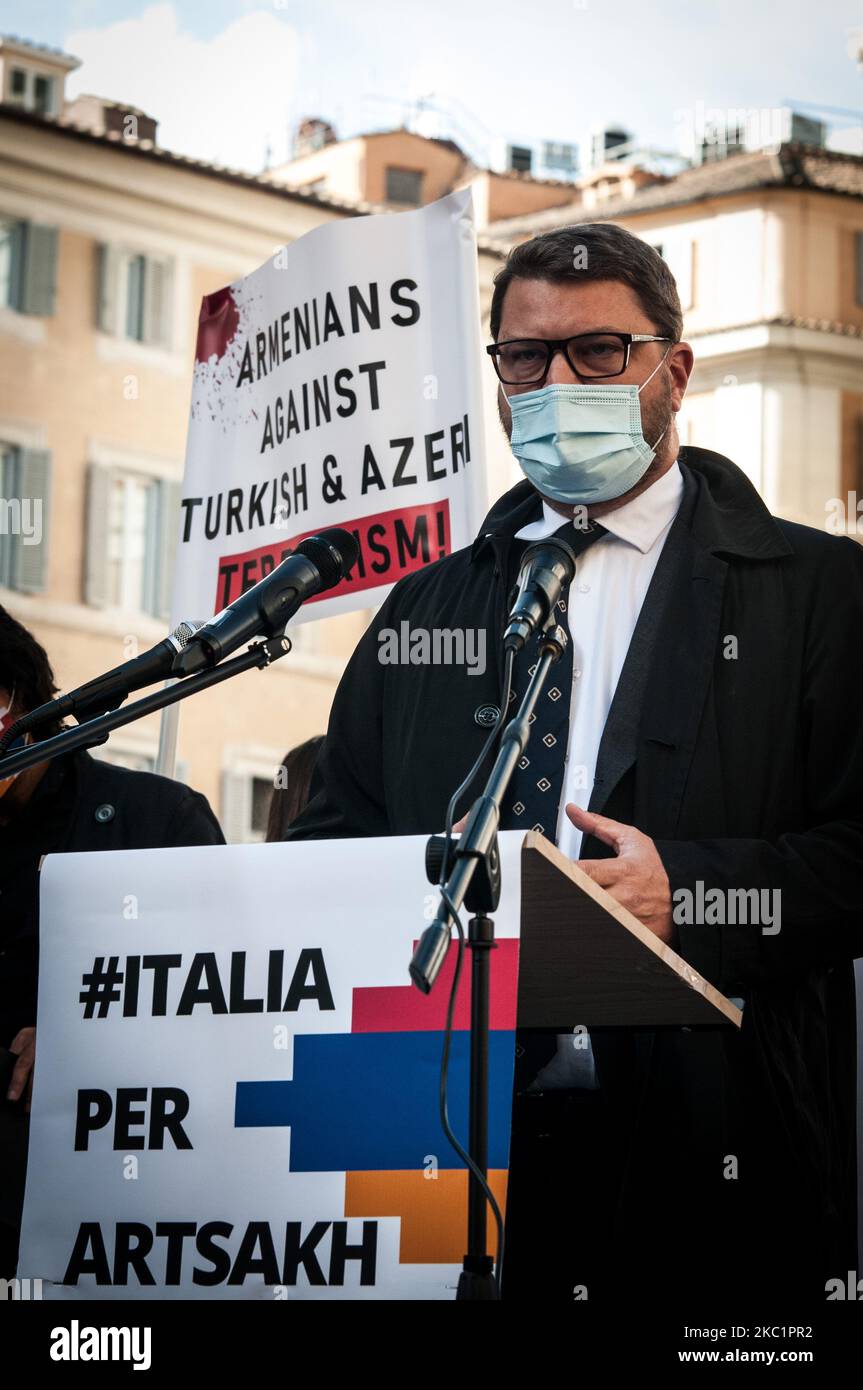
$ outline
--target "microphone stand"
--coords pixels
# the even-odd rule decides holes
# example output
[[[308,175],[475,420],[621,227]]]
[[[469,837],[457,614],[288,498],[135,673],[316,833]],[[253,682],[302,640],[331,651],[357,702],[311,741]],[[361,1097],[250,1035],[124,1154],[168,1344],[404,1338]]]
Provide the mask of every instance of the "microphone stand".
[[[469,1153],[483,1180],[487,1180],[489,1046],[490,953],[494,946],[494,924],[490,915],[499,905],[501,882],[497,837],[501,802],[530,738],[530,719],[552,666],[564,652],[568,637],[563,628],[555,623],[553,609],[543,629],[537,664],[518,711],[503,731],[500,748],[482,795],[474,802],[459,840],[453,843],[436,920],[423,932],[409,967],[412,980],[426,995],[431,991],[451,943],[451,914],[465,903],[474,914],[469,921],[468,946],[472,953],[469,1128]],[[500,1296],[491,1258],[487,1253],[487,1199],[480,1179],[471,1167],[468,1171],[468,1250],[464,1258],[456,1296],[457,1301],[494,1300]],[[435,858],[431,837],[429,844],[429,867]]]
[[[0,758],[0,779],[77,749],[97,746],[106,742],[111,732],[150,713],[175,703],[251,668],[263,668],[287,654],[291,648],[291,640],[282,634],[254,644],[247,651],[235,658],[178,681],[126,706],[108,712],[77,726],[63,730],[58,734]]]

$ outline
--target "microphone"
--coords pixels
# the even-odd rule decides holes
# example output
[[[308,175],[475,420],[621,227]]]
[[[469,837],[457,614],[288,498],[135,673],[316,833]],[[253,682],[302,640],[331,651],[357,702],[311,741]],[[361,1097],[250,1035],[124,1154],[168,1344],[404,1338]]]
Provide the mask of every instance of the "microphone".
[[[504,650],[520,651],[534,632],[546,623],[565,586],[571,582],[576,569],[576,557],[571,547],[559,537],[553,536],[528,546],[523,555],[518,583],[518,589],[504,634]]]
[[[130,693],[170,676],[175,658],[204,623],[198,621],[184,622],[179,624],[169,635],[147,651],[81,686],[26,713],[5,731],[0,741],[0,753],[23,733],[44,723],[72,715],[80,722],[118,707]]]
[[[359,546],[354,534],[342,528],[332,528],[302,541],[275,569],[211,619],[195,633],[193,639],[175,659],[173,674],[186,676],[217,664],[233,650],[261,634],[272,637],[283,632],[286,624],[306,599],[333,587],[349,574],[359,556]]]

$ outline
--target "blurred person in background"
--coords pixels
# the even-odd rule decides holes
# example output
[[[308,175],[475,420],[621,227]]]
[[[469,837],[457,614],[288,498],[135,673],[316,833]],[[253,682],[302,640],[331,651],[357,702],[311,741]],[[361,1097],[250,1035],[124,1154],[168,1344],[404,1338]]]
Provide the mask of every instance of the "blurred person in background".
[[[0,782],[0,1083],[0,1279],[14,1274],[23,1197],[37,1024],[39,868],[46,853],[224,844],[221,828],[206,799],[183,784],[146,772],[132,771],[96,760],[83,750],[40,763]],[[57,690],[47,653],[32,635],[0,606],[0,733],[24,714],[51,700]],[[60,732],[60,722],[44,724],[24,739],[42,741]]]
[[[266,836],[266,842],[281,841],[287,829],[301,812],[318,789],[318,779],[316,775],[316,765],[324,740],[322,734],[311,738],[287,752],[280,766],[270,804]]]

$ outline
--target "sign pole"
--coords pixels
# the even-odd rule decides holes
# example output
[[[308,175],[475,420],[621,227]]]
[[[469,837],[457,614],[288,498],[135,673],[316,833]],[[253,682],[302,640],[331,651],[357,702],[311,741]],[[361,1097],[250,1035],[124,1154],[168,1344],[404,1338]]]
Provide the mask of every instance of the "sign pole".
[[[173,779],[175,775],[180,709],[178,703],[166,707],[162,712],[160,726],[159,744],[155,771],[159,774]],[[176,682],[169,681],[164,684],[166,688]]]

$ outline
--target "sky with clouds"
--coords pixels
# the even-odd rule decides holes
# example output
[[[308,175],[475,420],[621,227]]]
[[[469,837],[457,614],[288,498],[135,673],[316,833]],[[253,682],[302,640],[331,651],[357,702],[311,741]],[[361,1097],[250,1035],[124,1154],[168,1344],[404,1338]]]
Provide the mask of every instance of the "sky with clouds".
[[[423,106],[427,132],[450,135],[481,155],[498,142],[578,141],[596,123],[619,122],[659,149],[677,149],[685,113],[708,108],[769,108],[803,102],[863,112],[863,72],[848,53],[849,34],[863,23],[860,0],[726,0],[721,4],[692,0],[544,0],[541,5],[511,0],[269,0],[158,0],[150,5],[122,0],[3,0],[1,30],[70,51],[84,62],[68,83],[68,93],[93,92],[137,105],[159,119],[161,144],[180,152],[250,170],[262,167],[268,146],[274,163],[287,157],[289,134],[301,116],[320,115],[334,122],[340,136],[399,123]]]

